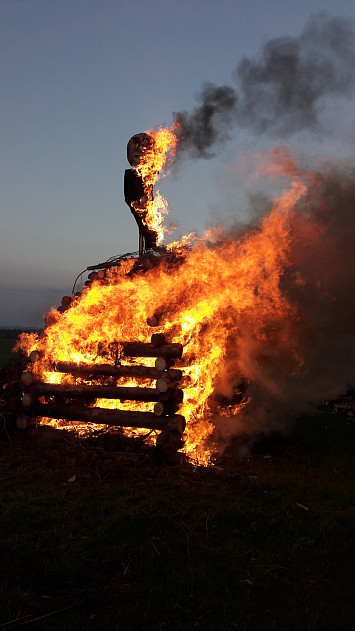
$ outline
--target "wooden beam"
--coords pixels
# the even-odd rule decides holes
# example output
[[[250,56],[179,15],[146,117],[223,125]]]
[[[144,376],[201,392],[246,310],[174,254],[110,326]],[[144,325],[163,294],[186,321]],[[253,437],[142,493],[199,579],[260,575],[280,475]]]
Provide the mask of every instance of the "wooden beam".
[[[100,408],[89,408],[78,405],[71,405],[45,404],[37,403],[34,407],[33,412],[35,416],[40,417],[60,419],[66,419],[73,422],[103,424],[113,426],[132,427],[170,431],[174,431],[182,435],[186,425],[185,419],[182,415],[162,416],[158,417],[154,413],[134,411],[128,411]]]
[[[104,386],[61,384],[40,383],[38,382],[27,387],[26,394],[35,399],[44,396],[58,396],[71,399],[76,398],[88,400],[89,399],[113,399],[146,402],[155,402],[161,400],[161,391],[156,388],[138,387]],[[179,400],[179,395],[176,395],[175,401]]]
[[[160,357],[172,359],[173,358],[177,359],[182,357],[183,349],[182,345],[178,343],[165,344],[160,346],[153,346],[152,344],[141,342],[125,342],[122,344],[123,348],[123,355],[129,357]]]
[[[51,364],[53,371],[71,374],[84,377],[93,376],[91,377],[110,376],[118,378],[123,377],[127,377],[157,379],[162,376],[162,370],[157,368],[137,365],[127,366],[115,366],[108,364],[78,364],[60,361],[56,361]],[[181,381],[182,377],[182,370],[171,368],[163,372],[164,376],[176,381]]]

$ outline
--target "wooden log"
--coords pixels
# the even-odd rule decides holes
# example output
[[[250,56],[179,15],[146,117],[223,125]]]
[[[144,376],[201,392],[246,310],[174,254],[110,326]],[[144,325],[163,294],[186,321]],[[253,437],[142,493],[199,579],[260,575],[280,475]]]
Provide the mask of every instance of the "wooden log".
[[[161,393],[165,393],[170,389],[174,388],[176,386],[176,382],[170,380],[165,378],[166,377],[159,377],[157,380],[156,385],[156,389]]]
[[[174,414],[178,411],[179,407],[179,403],[174,402],[174,401],[169,400],[166,402],[158,401],[154,406],[154,414],[158,416],[167,415],[169,416]]]
[[[183,446],[182,440],[181,439],[181,435],[174,434],[172,435],[167,432],[163,431],[162,432],[157,439],[156,445],[164,448],[164,452],[167,450],[171,451],[175,451]]]
[[[28,392],[26,392],[22,397],[22,404],[24,408],[29,408],[33,403],[35,399],[35,397],[32,393]]]
[[[63,296],[61,301],[61,305],[65,308],[69,307],[72,301],[72,297],[70,296]]]
[[[154,315],[152,316],[147,318],[147,322],[148,326],[153,327],[155,327],[159,325],[159,320],[156,315]]]
[[[181,415],[175,415],[168,417],[158,417],[153,413],[149,412],[129,411],[99,408],[89,408],[78,405],[69,405],[45,404],[37,403],[34,407],[33,411],[35,416],[48,418],[65,419],[75,422],[101,424],[113,426],[132,427],[172,431],[182,435],[186,425],[185,418]]]
[[[160,395],[159,400],[163,402],[172,401],[173,403],[173,401],[180,404],[183,400],[184,396],[184,393],[182,389],[178,388],[173,388],[169,389],[165,392],[161,392]]]
[[[162,376],[162,371],[157,369],[158,368],[137,365],[127,366],[115,366],[108,364],[76,364],[68,362],[57,361],[51,363],[54,371],[71,374],[82,377],[93,377],[110,376],[118,378],[123,377],[127,377],[157,379]],[[168,378],[177,381],[181,381],[182,377],[182,371],[178,369],[168,369],[163,374]]]
[[[34,418],[26,416],[25,414],[19,414],[16,419],[16,425],[18,429],[23,430],[34,425],[37,422]]]
[[[154,408],[154,413],[156,416],[160,416],[164,414],[164,403],[159,401],[160,402],[155,403]]]
[[[160,371],[164,371],[169,369],[171,365],[171,360],[163,358],[164,357],[157,357],[157,359],[155,361],[155,368]]]
[[[184,454],[177,451],[183,447],[183,443],[181,435],[174,433],[162,431],[157,438],[156,443],[156,448],[157,452],[161,455],[162,460],[170,464],[177,464],[175,465],[183,464],[185,458]]]
[[[151,337],[151,344],[155,347],[161,346],[168,343],[165,335],[162,333],[153,333]]]
[[[2,390],[10,390],[16,386],[18,386],[22,384],[22,379],[16,379],[3,383],[2,384]]]
[[[170,359],[174,359],[181,358],[183,350],[182,344],[177,343],[165,344],[158,347],[153,346],[152,344],[140,342],[123,342],[123,355],[129,357],[162,357]]]
[[[42,355],[40,351],[36,350],[32,350],[29,356],[29,361],[32,363],[34,363],[40,359]]]
[[[75,398],[88,399],[112,399],[136,401],[147,402],[154,402],[159,400],[160,392],[157,388],[138,387],[106,386],[80,385],[64,384],[54,384],[38,382],[28,386],[26,394],[30,398],[38,398],[44,396],[58,396],[71,399]],[[28,402],[26,397],[26,403]]]
[[[22,382],[25,386],[29,386],[33,381],[33,376],[31,372],[27,371],[26,371],[22,373],[21,380]]]

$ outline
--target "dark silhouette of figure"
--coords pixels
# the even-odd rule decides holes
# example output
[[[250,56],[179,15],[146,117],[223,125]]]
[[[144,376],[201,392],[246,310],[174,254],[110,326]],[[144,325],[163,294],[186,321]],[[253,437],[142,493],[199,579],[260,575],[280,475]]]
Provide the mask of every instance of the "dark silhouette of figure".
[[[125,200],[133,215],[139,228],[139,254],[142,255],[145,249],[156,248],[157,234],[149,229],[145,224],[144,219],[148,203],[153,201],[153,186],[147,186],[135,168],[139,165],[141,157],[145,150],[151,148],[154,141],[147,133],[134,135],[127,144],[127,157],[129,162],[133,168],[125,170],[124,177],[124,194]]]

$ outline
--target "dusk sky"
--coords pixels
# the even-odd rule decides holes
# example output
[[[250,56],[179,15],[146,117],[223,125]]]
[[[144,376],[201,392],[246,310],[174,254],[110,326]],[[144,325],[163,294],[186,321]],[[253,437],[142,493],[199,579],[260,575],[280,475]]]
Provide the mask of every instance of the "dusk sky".
[[[352,29],[355,23],[355,0],[126,0],[0,0],[1,81],[0,206],[1,210],[0,285],[0,326],[43,326],[43,317],[52,305],[59,306],[62,296],[71,293],[74,280],[86,267],[138,248],[138,230],[123,197],[123,174],[128,165],[125,146],[132,135],[159,126],[171,126],[175,112],[194,110],[203,82],[208,81],[218,86],[229,85],[238,91],[235,70],[242,58],[258,58],[262,46],[269,40],[282,37],[299,37],[312,15],[325,11],[330,17],[344,18]],[[350,89],[334,95],[327,94],[319,105],[319,124],[313,129],[298,129],[296,133],[283,132],[281,128],[266,136],[252,126],[233,126],[229,139],[216,147],[214,159],[182,158],[178,167],[157,186],[168,202],[171,222],[178,225],[171,241],[193,230],[200,234],[214,222],[246,220],[248,170],[252,155],[280,142],[316,157],[354,161],[354,93]]]

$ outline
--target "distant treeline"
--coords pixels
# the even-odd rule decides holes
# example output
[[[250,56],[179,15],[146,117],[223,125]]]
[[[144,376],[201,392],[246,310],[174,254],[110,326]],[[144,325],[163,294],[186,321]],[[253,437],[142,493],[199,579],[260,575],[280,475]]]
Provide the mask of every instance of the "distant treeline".
[[[17,339],[21,333],[30,333],[35,332],[37,333],[40,330],[36,328],[30,328],[22,329],[24,328],[8,329],[1,329],[0,327],[0,339]]]

